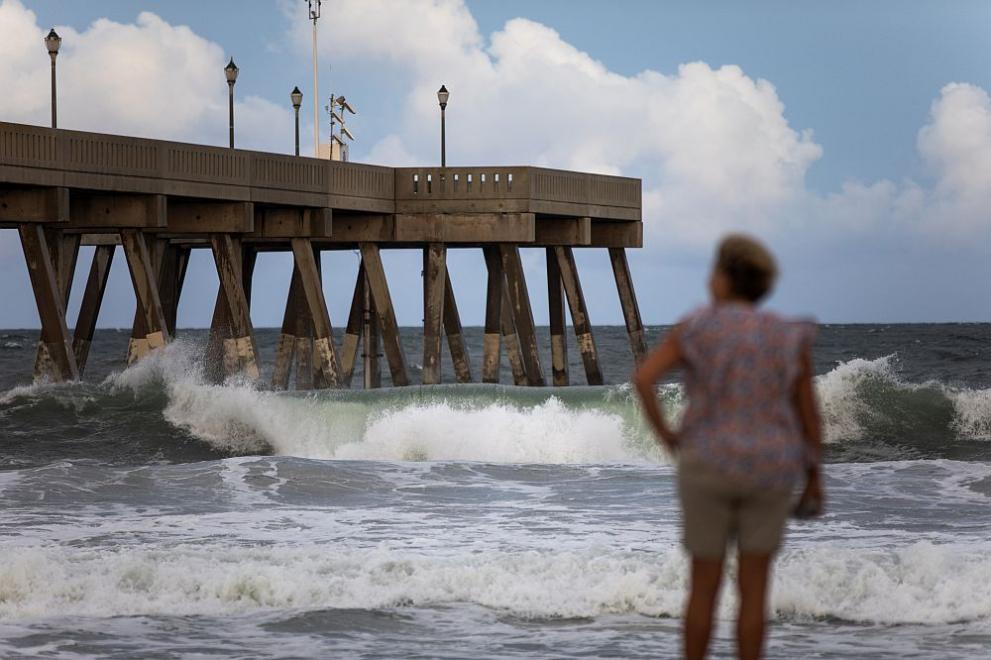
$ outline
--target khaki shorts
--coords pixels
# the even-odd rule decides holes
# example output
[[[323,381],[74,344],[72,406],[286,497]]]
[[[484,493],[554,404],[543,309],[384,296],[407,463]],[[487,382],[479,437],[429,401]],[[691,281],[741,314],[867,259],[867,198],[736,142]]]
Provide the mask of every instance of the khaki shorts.
[[[678,466],[678,487],[683,516],[683,542],[689,553],[701,559],[718,559],[724,556],[729,541],[735,538],[740,554],[773,554],[781,543],[786,522],[792,508],[792,495],[790,491],[770,490],[733,480],[720,473],[714,468],[695,458],[684,457]]]

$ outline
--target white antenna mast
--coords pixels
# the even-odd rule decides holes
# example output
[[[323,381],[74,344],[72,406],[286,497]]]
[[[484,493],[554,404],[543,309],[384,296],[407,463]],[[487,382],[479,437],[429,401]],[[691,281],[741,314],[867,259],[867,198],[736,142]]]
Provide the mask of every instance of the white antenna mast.
[[[319,157],[320,136],[319,125],[319,102],[318,81],[317,34],[317,21],[320,17],[321,3],[322,0],[308,0],[309,17],[313,24],[312,31],[313,86],[313,90],[312,94],[314,107],[314,157]]]

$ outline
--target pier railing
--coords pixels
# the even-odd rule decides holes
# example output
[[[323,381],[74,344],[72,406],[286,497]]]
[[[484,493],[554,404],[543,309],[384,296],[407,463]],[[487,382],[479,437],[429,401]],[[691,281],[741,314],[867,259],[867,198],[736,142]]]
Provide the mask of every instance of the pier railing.
[[[639,179],[530,167],[395,168],[131,137],[109,135],[0,122],[0,182],[176,196],[330,208],[374,213],[415,212],[515,212],[634,221],[641,220],[641,185]]]

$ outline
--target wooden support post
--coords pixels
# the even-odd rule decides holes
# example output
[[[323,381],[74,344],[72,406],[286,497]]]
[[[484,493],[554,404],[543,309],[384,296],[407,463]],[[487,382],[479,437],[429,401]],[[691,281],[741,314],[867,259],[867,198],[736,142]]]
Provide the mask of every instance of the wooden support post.
[[[296,342],[295,332],[297,309],[299,302],[301,284],[298,269],[294,265],[291,278],[280,336],[277,345],[272,384],[275,389],[288,389],[291,369],[295,354]]]
[[[56,230],[49,230],[48,234],[50,238],[49,245],[55,248],[52,255],[53,263],[63,302],[63,306],[67,308],[73,282],[73,277],[75,272],[81,240],[81,234],[65,234]]]
[[[609,253],[631,347],[635,360],[638,364],[646,357],[647,351],[644,329],[624,248],[609,248]]]
[[[231,330],[230,335],[223,338],[223,363],[227,375],[243,371],[249,378],[257,379],[259,375],[256,346],[251,323],[248,299],[245,289],[245,270],[240,241],[229,234],[211,234],[211,245],[220,282],[221,303],[225,306]]]
[[[586,373],[588,385],[603,385],[603,380],[591,325],[588,318],[588,312],[574,258],[572,247],[554,247],[562,281],[569,305],[570,312],[579,350],[581,354]]]
[[[504,285],[503,294],[501,320],[502,341],[505,345],[508,360],[515,385],[520,386],[528,384],[527,372],[524,363],[512,311],[512,305]]]
[[[351,384],[358,353],[359,344],[362,336],[363,326],[363,317],[365,312],[366,294],[364,267],[363,263],[359,263],[355,286],[342,346],[342,384],[347,388]]]
[[[105,291],[115,249],[114,244],[95,246],[93,258],[74,331],[73,342],[73,350],[77,364],[78,374],[82,376],[88,359],[88,355]]]
[[[514,245],[502,244],[500,248],[504,270],[506,275],[506,288],[520,344],[523,362],[527,375],[527,384],[533,386],[543,386],[545,382],[543,376],[533,317],[522,263],[518,247]]]
[[[484,247],[483,252],[488,272],[483,344],[482,379],[483,383],[498,383],[500,379],[500,339],[502,334],[504,313],[503,306],[505,276],[499,251],[497,247]],[[515,335],[515,326],[512,333]]]
[[[375,307],[374,300],[368,285],[367,273],[363,273],[363,306],[361,319],[362,323],[362,332],[364,339],[364,389],[376,389],[381,387],[381,372],[379,362],[379,343],[380,335],[378,318]]]
[[[58,229],[50,228],[45,230],[45,234],[60,296],[63,311],[68,321],[68,304],[81,240],[81,236],[77,234],[65,234]],[[42,362],[48,359],[44,354],[45,350],[43,343],[39,341],[36,354],[35,367],[35,374],[42,370]]]
[[[189,256],[189,248],[165,244],[159,270],[159,291],[169,335],[174,339],[176,330],[178,305]]]
[[[340,380],[333,383],[325,378],[319,364],[312,357],[316,355],[315,328],[313,319],[309,313],[309,307],[304,305],[305,318],[300,317],[300,335],[307,338],[310,357],[309,364],[299,368],[309,369],[312,389],[325,389],[332,386],[340,386]],[[311,241],[316,268],[322,291],[322,260],[320,248]],[[331,333],[330,346],[336,350],[332,334]],[[340,379],[340,365],[338,360],[336,369]]]
[[[56,278],[43,227],[38,224],[20,224],[18,228],[42,326],[40,344],[44,358],[36,365],[35,379],[57,381],[76,380],[79,376],[66,325],[63,298]]]
[[[250,315],[250,310],[252,294],[253,275],[257,258],[257,250],[253,245],[242,245],[241,253],[242,257],[242,286],[244,291],[247,304],[247,310]]]
[[[137,345],[137,353],[132,357],[136,360],[143,357],[149,352],[164,345],[168,341],[165,318],[160,299],[154,265],[146,243],[144,234],[138,229],[122,229],[120,233],[122,245],[127,262],[136,298],[137,309],[140,313],[144,340]]]
[[[446,248],[443,244],[431,243],[424,251],[424,276],[423,359],[422,384],[439,384],[441,380],[441,352],[446,270]]]
[[[462,383],[470,383],[472,380],[469,357],[463,335],[463,331],[456,301],[450,277],[449,269],[445,275],[444,309],[443,316],[444,328],[447,336],[449,350],[451,355],[457,382]]]
[[[144,313],[140,306],[136,306],[132,327],[132,332],[128,347],[127,364],[131,365],[149,352],[146,336],[148,332],[144,319]],[[161,279],[161,271],[164,252],[167,242],[154,237],[145,239],[146,244],[150,243],[148,250],[151,259],[152,271],[154,278],[154,284],[159,293],[160,301],[162,296]],[[163,303],[163,312],[165,307]]]
[[[385,274],[378,247],[375,243],[359,243],[368,283],[383,340],[384,351],[389,364],[393,386],[404,386],[409,384],[406,362]]]
[[[233,331],[231,327],[230,314],[222,286],[219,286],[216,298],[205,354],[205,366],[208,373],[213,380],[220,381],[225,377],[224,358],[224,340],[233,337]]]
[[[552,360],[551,360],[553,384],[557,386],[568,386],[569,382],[564,303],[564,298],[562,288],[561,274],[556,253],[554,247],[548,247],[546,251],[546,259],[548,290],[549,322],[550,339]]]
[[[311,241],[305,238],[292,238],[292,246],[295,263],[299,271],[304,298],[313,324],[313,356],[315,369],[327,385],[335,387],[341,385],[341,375],[338,357],[333,341],[332,328],[323,292],[320,272]],[[297,341],[297,354],[300,347]],[[300,376],[298,367],[297,378]]]

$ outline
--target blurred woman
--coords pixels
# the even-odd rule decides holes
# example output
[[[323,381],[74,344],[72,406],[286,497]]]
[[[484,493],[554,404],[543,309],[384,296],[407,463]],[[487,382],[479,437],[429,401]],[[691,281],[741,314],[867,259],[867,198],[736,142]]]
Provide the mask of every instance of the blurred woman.
[[[772,254],[754,238],[732,234],[720,241],[709,282],[711,303],[682,319],[643,363],[633,378],[645,413],[660,442],[677,458],[684,545],[691,556],[690,592],[684,619],[684,647],[687,660],[704,659],[708,647],[727,548],[734,541],[738,554],[739,611],[737,625],[738,652],[741,660],[757,660],[762,653],[769,574],[789,513],[808,518],[822,513],[823,497],[820,475],[821,428],[813,388],[812,346],[815,336],[814,323],[787,320],[757,307],[773,287],[778,272]],[[671,370],[682,368],[688,405],[677,433],[668,426],[656,397],[656,383]],[[804,487],[797,505],[792,501],[795,486]]]

